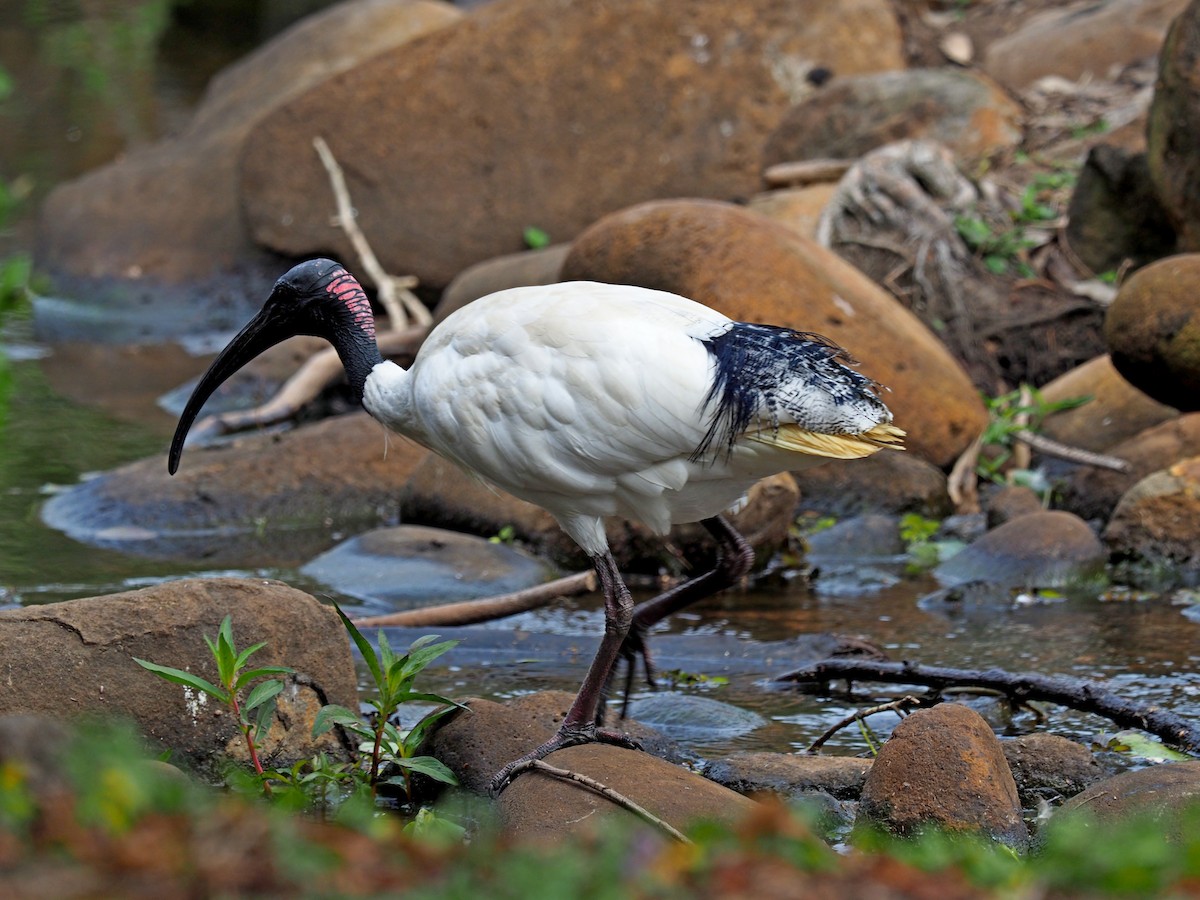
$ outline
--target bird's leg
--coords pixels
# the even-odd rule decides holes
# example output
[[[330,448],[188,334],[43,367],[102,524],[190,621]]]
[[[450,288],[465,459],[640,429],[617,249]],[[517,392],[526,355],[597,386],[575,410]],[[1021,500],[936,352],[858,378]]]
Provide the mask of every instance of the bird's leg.
[[[625,734],[597,729],[597,719],[604,692],[630,628],[634,607],[631,595],[621,576],[611,553],[607,552],[593,560],[604,598],[605,608],[605,632],[600,645],[576,697],[556,734],[536,749],[503,767],[493,778],[489,790],[494,797],[506,787],[518,768],[532,760],[541,759],[558,749],[595,741],[600,741],[637,749],[639,745]]]
[[[678,585],[636,606],[633,611],[631,626],[619,653],[628,663],[621,717],[625,718],[629,703],[638,657],[642,659],[646,680],[650,687],[654,687],[654,666],[646,639],[648,629],[660,621],[686,607],[737,583],[751,570],[754,560],[753,549],[745,538],[721,515],[702,520],[701,525],[717,540],[717,562],[711,570]]]

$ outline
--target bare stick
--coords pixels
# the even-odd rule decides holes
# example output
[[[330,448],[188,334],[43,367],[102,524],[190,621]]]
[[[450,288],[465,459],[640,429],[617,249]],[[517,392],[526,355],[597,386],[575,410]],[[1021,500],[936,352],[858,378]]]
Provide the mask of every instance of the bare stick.
[[[594,571],[589,570],[520,591],[492,597],[403,611],[353,620],[358,627],[429,627],[465,625],[494,620],[547,605],[563,597],[596,591],[596,577]]]
[[[577,783],[595,792],[661,830],[671,837],[684,844],[692,844],[691,840],[671,825],[626,796],[583,774],[556,767],[538,759],[533,759],[522,763],[510,774],[515,778],[517,774],[531,769],[541,771],[548,775]]]
[[[411,291],[419,282],[414,276],[395,277],[387,273],[379,262],[362,231],[357,226],[355,213],[342,170],[322,137],[313,138],[313,144],[328,174],[337,205],[336,223],[346,234],[354,248],[365,271],[378,290],[378,297],[387,312],[393,328],[407,327],[410,316],[417,325],[429,325],[432,320],[431,314]]]
[[[867,680],[906,684],[921,684],[941,690],[953,686],[974,686],[990,688],[1000,692],[1012,702],[1021,705],[1040,700],[1103,716],[1121,727],[1136,728],[1155,735],[1165,742],[1192,754],[1200,755],[1200,728],[1174,714],[1155,706],[1144,706],[1131,703],[1096,683],[1079,679],[1046,676],[1030,673],[1011,673],[997,669],[980,671],[921,665],[905,662],[828,659],[780,676],[775,680],[802,683],[827,683],[835,679]]]
[[[1127,472],[1131,467],[1127,460],[1066,445],[1040,434],[1026,430],[1021,430],[1014,433],[1014,437],[1019,441],[1044,454],[1087,465],[1110,469],[1121,472]]]
[[[978,490],[978,482],[975,469],[983,445],[981,433],[955,462],[948,477],[947,490],[957,513],[973,513],[979,511]]]

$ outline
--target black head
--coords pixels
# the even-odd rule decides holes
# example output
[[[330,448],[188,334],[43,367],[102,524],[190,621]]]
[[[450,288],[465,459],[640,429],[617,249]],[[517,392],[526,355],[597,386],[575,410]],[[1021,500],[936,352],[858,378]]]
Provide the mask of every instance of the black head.
[[[356,396],[361,403],[363,385],[373,366],[381,360],[375,341],[375,324],[369,301],[358,281],[339,264],[327,259],[315,259],[296,265],[277,281],[260,312],[237,334],[217,357],[195,387],[180,417],[169,451],[168,470],[172,474],[176,473],[187,433],[206,401],[219,386],[247,363],[271,347],[295,335],[314,335],[328,340],[337,350]]]

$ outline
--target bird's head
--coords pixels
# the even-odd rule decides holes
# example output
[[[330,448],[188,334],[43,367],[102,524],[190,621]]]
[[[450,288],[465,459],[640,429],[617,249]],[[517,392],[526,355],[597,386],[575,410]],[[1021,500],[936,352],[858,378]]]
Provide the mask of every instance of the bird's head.
[[[230,377],[250,361],[271,347],[295,335],[311,335],[327,339],[338,351],[356,397],[360,402],[366,377],[381,358],[376,344],[374,320],[369,301],[359,282],[341,265],[329,259],[315,259],[298,264],[277,280],[263,307],[230,342],[212,363],[195,387],[180,417],[169,451],[168,470],[172,475],[176,472],[188,432],[207,399]]]

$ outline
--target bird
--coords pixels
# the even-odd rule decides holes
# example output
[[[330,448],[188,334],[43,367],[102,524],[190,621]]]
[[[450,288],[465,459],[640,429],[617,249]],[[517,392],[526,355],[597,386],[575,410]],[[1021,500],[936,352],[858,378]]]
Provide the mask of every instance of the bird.
[[[261,309],[214,359],[186,402],[169,448],[168,471],[176,474],[189,430],[209,396],[230,376],[271,346],[298,334],[322,337],[336,348],[354,398],[381,424],[452,461],[477,478],[545,509],[591,560],[604,600],[604,635],[571,706],[554,737],[498,770],[489,787],[495,796],[531,761],[564,747],[598,740],[636,747],[626,735],[597,726],[607,688],[619,660],[643,658],[651,678],[645,631],[673,612],[740,581],[753,567],[753,550],[725,516],[760,478],[834,459],[860,458],[884,448],[902,448],[904,435],[880,395],[882,386],[855,369],[847,352],[825,337],[780,326],[738,322],[692,299],[645,287],[578,281],[505,289],[477,299],[449,315],[430,332],[407,369],[380,356],[370,300],[358,280],[337,261],[321,258],[300,262],[276,281]],[[718,544],[714,568],[635,607],[607,541],[604,521],[613,516],[639,521],[660,536],[679,523],[700,522]]]

